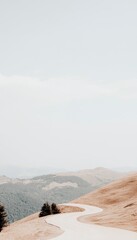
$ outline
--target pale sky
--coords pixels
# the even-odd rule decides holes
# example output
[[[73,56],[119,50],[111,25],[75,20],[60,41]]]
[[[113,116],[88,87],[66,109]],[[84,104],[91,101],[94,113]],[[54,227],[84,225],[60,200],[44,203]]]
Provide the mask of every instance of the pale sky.
[[[137,67],[137,0],[117,0],[113,1],[107,0],[36,0],[0,0],[0,7],[0,165],[12,165],[35,167],[44,167],[48,166],[60,168],[93,168],[99,166],[113,168],[124,166],[137,167]]]

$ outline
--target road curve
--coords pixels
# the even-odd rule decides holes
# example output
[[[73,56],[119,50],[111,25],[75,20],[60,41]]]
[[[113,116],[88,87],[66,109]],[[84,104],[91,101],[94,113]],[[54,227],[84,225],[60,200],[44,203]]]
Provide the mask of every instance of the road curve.
[[[98,212],[102,211],[102,209],[95,207],[86,205],[76,204],[63,204],[65,205],[72,206],[76,206],[82,208],[86,209],[85,210],[84,212],[71,213],[59,214],[50,216],[46,219],[48,223],[59,227],[63,230],[63,234],[59,236],[53,238],[53,239],[60,240],[137,240],[137,233],[125,230],[115,228],[105,227],[93,224],[86,224],[78,221],[77,219],[78,217],[90,214],[98,213]]]

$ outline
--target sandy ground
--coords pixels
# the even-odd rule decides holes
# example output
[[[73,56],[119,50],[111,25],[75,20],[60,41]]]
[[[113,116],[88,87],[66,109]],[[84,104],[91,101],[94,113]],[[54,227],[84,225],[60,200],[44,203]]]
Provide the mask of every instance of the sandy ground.
[[[14,223],[4,229],[0,234],[0,239],[3,240],[44,240],[46,235],[46,239],[50,239],[62,233],[62,231],[57,227],[47,224],[46,221],[45,217],[41,218],[38,218],[38,214],[35,214],[31,216],[26,218],[25,219]]]
[[[3,230],[0,234],[0,240],[43,240],[50,239],[63,233],[61,229],[55,226],[51,225],[46,222],[46,217],[39,218],[38,215],[40,213],[36,213],[23,219],[16,222],[3,229]],[[81,209],[77,207],[62,206],[61,204],[60,209],[62,213],[66,212],[68,213],[73,212],[84,211],[84,209]]]
[[[70,213],[55,215],[50,216],[47,218],[47,222],[57,226],[61,228],[63,231],[63,233],[54,239],[59,240],[69,240],[73,239],[78,240],[92,240],[90,239],[99,240],[103,240],[101,239],[110,240],[124,240],[137,240],[137,233],[119,229],[113,228],[104,227],[93,224],[85,224],[78,221],[78,217],[83,216],[89,214],[94,214],[98,212],[102,211],[102,209],[92,206],[84,205],[77,206],[84,208],[85,210],[84,212],[74,213]]]
[[[89,216],[81,218],[80,220],[105,226],[120,228],[121,228],[137,232],[137,174],[134,174],[106,186],[92,193],[86,195],[74,201],[76,203],[92,205],[100,207],[104,209],[104,211],[94,216]]]
[[[67,213],[78,212],[82,212],[85,210],[83,208],[75,206],[63,205],[61,205],[59,206],[61,213]]]

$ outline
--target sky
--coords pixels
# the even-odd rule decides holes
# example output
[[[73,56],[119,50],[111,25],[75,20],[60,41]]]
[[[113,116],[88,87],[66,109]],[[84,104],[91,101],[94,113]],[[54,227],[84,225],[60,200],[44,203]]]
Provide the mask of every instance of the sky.
[[[62,169],[77,169],[94,168],[99,166],[111,168],[126,167],[137,168],[137,153],[136,149],[137,131],[137,28],[137,1],[117,0],[113,1],[107,0],[23,0],[0,0],[0,7],[0,166],[38,167],[50,167]]]

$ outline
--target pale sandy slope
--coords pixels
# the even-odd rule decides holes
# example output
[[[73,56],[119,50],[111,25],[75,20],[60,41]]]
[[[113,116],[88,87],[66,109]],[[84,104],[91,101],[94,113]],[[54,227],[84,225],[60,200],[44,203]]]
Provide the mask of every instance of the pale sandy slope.
[[[86,210],[84,211],[69,213],[60,214],[44,217],[39,219],[37,214],[36,214],[12,224],[9,228],[5,228],[4,232],[0,233],[0,239],[5,240],[44,240],[52,238],[52,239],[65,240],[75,239],[76,240],[91,240],[92,237],[96,240],[103,240],[101,239],[110,240],[116,240],[114,239],[121,240],[121,239],[128,240],[137,240],[137,233],[119,229],[104,227],[93,224],[83,223],[79,221],[79,218],[88,214],[94,214],[101,211],[101,209],[92,206],[84,205],[80,205],[76,204],[77,209],[82,208]],[[72,207],[73,211],[75,209]]]
[[[0,240],[41,240],[50,239],[61,234],[62,232],[63,231],[59,228],[55,226],[51,225],[46,222],[46,217],[39,218],[38,215],[40,213],[37,213],[18,221],[3,229],[3,230],[0,234]],[[62,213],[67,212],[67,213],[72,212],[82,211],[84,210],[77,207],[60,206],[60,209]]]
[[[37,239],[45,240],[45,235],[47,240],[48,239],[49,239],[62,233],[62,232],[58,227],[52,226],[46,223],[45,218],[46,217],[40,218],[38,218],[38,214],[34,214],[30,216],[12,224],[8,227],[4,228],[4,229],[0,234],[0,240],[39,240]]]
[[[110,240],[124,240],[137,240],[137,233],[119,229],[104,227],[93,224],[85,224],[78,221],[78,217],[83,216],[87,214],[93,214],[101,211],[101,209],[92,206],[78,205],[80,207],[84,208],[85,210],[84,212],[76,213],[62,214],[54,216],[51,216],[47,218],[47,222],[51,224],[55,225],[59,227],[65,232],[54,239],[59,240],[69,240],[73,239],[78,240],[92,240],[90,239],[99,240],[103,240],[101,239]]]
[[[87,216],[89,217],[82,219],[88,221],[86,222],[94,223],[106,226],[110,226],[120,228],[126,229],[134,231],[137,231],[137,174],[136,174],[129,176],[122,179],[106,186],[100,189],[86,195],[74,201],[75,203],[86,204],[97,206],[103,208],[104,210],[103,212],[98,214],[94,216]]]

